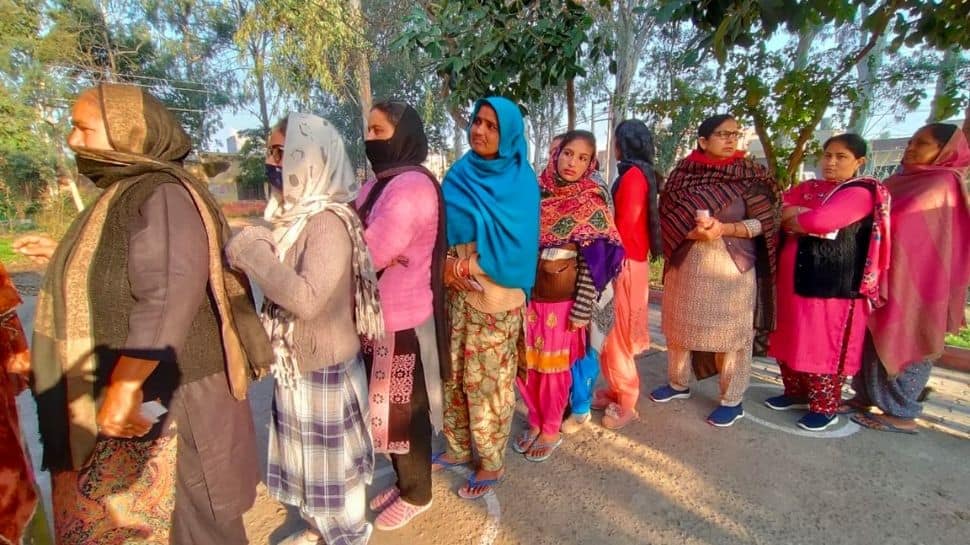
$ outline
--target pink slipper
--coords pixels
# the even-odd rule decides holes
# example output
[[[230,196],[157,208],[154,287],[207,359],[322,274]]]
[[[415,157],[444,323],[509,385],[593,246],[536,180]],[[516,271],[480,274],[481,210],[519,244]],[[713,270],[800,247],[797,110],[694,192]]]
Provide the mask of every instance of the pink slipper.
[[[400,496],[400,491],[397,487],[392,485],[392,486],[380,492],[370,501],[369,506],[372,511],[377,512],[383,511],[385,509]]]
[[[423,506],[415,506],[398,497],[385,509],[381,513],[375,520],[375,527],[380,530],[386,531],[395,530],[407,525],[411,520],[431,507],[431,502]]]

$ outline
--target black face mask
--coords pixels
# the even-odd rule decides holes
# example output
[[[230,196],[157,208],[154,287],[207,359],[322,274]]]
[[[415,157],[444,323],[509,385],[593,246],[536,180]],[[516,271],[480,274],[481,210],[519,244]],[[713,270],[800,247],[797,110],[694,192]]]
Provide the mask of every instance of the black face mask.
[[[376,173],[398,164],[398,154],[392,144],[392,140],[369,140],[365,141],[365,149],[366,155]]]
[[[282,167],[280,166],[265,164],[265,170],[268,183],[273,187],[282,192],[283,190],[283,178]]]

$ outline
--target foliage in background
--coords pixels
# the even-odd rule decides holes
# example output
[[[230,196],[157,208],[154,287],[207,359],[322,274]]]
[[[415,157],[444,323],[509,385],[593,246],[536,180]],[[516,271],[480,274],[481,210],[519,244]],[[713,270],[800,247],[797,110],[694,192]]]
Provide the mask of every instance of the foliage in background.
[[[726,61],[730,49],[735,46],[750,47],[779,30],[784,30],[797,35],[809,27],[831,23],[838,25],[853,22],[859,9],[863,8],[867,14],[862,25],[874,33],[890,32],[891,37],[890,46],[895,49],[905,46],[925,45],[938,50],[945,50],[955,46],[970,50],[970,10],[965,0],[790,0],[662,0],[659,16],[663,19],[674,18],[693,22],[705,35],[702,45],[709,46],[721,62]]]
[[[833,108],[842,115],[858,107],[861,97],[878,84],[903,106],[911,108],[918,100],[922,87],[933,81],[934,71],[904,62],[877,63],[873,61],[873,50],[881,53],[880,44],[889,44],[889,52],[896,52],[900,46],[922,43],[948,48],[968,40],[967,36],[954,34],[953,27],[961,25],[969,31],[966,15],[959,24],[945,21],[959,2],[945,2],[938,13],[924,5],[929,3],[904,0],[863,1],[831,0],[812,2],[789,0],[762,2],[752,0],[706,1],[667,0],[662,2],[657,16],[663,19],[692,21],[703,33],[698,45],[707,45],[724,68],[724,95],[733,111],[752,123],[763,146],[769,168],[784,186],[796,182],[805,157],[812,152],[813,136],[824,116]],[[793,36],[784,48],[769,47],[769,43],[782,28]],[[879,71],[874,74],[859,73],[860,62]]]
[[[405,31],[392,43],[393,47],[405,49],[420,48],[430,60],[429,68],[441,78],[455,123],[462,127],[467,123],[464,111],[473,100],[498,93],[520,103],[539,102],[548,88],[566,88],[566,102],[570,128],[575,122],[574,80],[585,75],[582,59],[587,55],[594,59],[611,52],[611,45],[601,37],[590,37],[593,18],[581,3],[568,0],[561,2],[534,2],[515,0],[504,2],[472,3],[453,0],[422,2],[412,8]]]
[[[669,172],[675,165],[677,158],[684,156],[695,144],[697,127],[705,118],[723,109],[726,102],[720,91],[720,75],[715,64],[704,61],[700,50],[690,47],[700,34],[688,23],[670,22],[656,26],[653,35],[653,39],[647,48],[637,91],[631,95],[631,110],[653,128],[657,153],[656,166],[663,172]]]
[[[363,144],[363,115],[373,100],[391,99],[404,101],[416,107],[422,115],[432,150],[444,148],[444,133],[447,126],[445,110],[437,97],[439,90],[436,80],[428,78],[416,64],[421,57],[416,53],[390,47],[390,43],[402,32],[405,22],[399,14],[412,4],[398,0],[369,0],[361,3],[358,12],[347,2],[330,1],[308,4],[291,0],[271,0],[259,3],[246,17],[237,36],[237,41],[251,40],[255,36],[269,36],[273,48],[267,69],[282,90],[295,96],[300,107],[327,117],[340,129],[352,160],[360,169],[366,166]]]

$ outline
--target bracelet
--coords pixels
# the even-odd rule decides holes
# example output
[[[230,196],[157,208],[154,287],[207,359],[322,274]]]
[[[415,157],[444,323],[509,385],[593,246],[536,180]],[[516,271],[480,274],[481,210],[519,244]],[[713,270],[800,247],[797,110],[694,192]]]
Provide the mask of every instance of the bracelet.
[[[463,278],[468,278],[470,275],[470,258],[466,258],[459,260],[459,271],[463,270],[462,275]]]
[[[453,261],[452,269],[453,273],[454,278],[460,278],[459,268],[460,264],[460,259],[456,258]]]

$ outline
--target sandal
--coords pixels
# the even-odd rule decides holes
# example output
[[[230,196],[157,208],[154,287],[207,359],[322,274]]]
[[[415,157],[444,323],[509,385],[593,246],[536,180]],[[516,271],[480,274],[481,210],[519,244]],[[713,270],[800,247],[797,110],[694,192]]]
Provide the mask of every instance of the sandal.
[[[556,441],[550,442],[545,442],[538,440],[533,443],[525,456],[526,460],[533,462],[543,462],[550,458],[553,453],[563,442],[563,437],[560,435]],[[538,455],[532,453],[537,451],[542,452],[544,451],[544,454]]]
[[[918,430],[912,429],[901,428],[873,413],[869,412],[861,412],[851,417],[851,420],[864,427],[871,430],[895,433],[914,435],[918,434]]]
[[[469,476],[466,484],[457,491],[458,496],[464,499],[478,499],[493,491],[494,487],[502,481],[504,474],[492,479],[486,479],[478,480],[474,471]],[[477,489],[479,492],[472,492]]]
[[[537,440],[539,436],[539,431],[533,433],[529,428],[521,432],[515,439],[512,444],[513,450],[519,454],[523,454],[529,451],[532,446]]]
[[[447,452],[440,452],[436,454],[433,454],[431,460],[432,472],[440,471],[448,468],[465,466],[471,462],[469,460],[458,462],[450,462],[444,459],[443,459]]]
[[[872,407],[860,401],[856,398],[851,398],[840,404],[836,411],[836,414],[843,415],[848,415],[860,412],[866,412]]]
[[[599,390],[595,391],[590,405],[592,410],[604,410],[611,404],[615,402],[612,396],[605,390]]]

